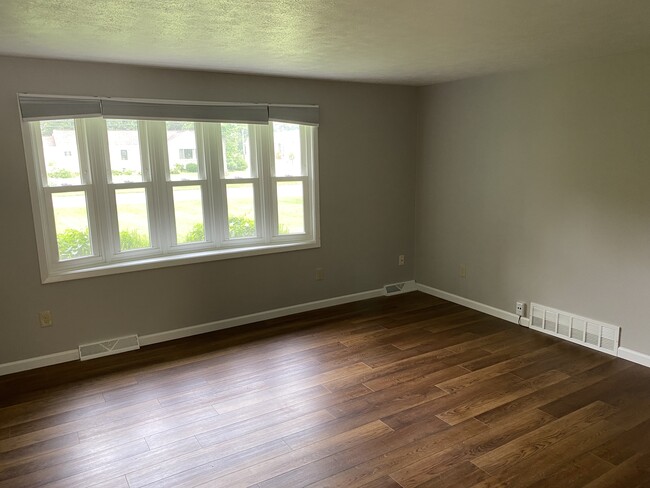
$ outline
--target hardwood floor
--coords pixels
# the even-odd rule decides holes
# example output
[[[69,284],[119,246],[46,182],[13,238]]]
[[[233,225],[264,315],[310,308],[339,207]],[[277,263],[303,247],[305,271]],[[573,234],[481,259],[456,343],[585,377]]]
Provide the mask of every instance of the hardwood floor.
[[[303,487],[388,488],[411,487],[650,487],[650,369],[555,339],[419,292],[349,304],[148,347],[141,350],[82,363],[69,363],[0,378],[0,487],[53,487]]]

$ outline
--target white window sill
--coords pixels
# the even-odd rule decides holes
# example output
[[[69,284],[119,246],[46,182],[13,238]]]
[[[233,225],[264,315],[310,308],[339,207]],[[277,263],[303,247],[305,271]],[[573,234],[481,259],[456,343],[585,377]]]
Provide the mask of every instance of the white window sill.
[[[82,269],[53,271],[43,277],[42,283],[50,283],[102,276],[138,271],[221,260],[301,250],[319,248],[321,243],[318,239],[306,242],[279,244],[273,244],[242,248],[234,248],[206,251],[177,255],[160,256],[133,261],[99,265]]]

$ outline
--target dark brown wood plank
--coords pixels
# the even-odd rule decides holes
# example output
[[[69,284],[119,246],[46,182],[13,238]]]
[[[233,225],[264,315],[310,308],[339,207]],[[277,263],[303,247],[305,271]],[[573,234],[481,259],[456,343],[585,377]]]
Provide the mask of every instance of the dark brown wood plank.
[[[0,378],[0,487],[103,487],[107,488],[216,486],[265,488],[290,486],[390,488],[492,486],[593,486],[646,486],[650,485],[650,369],[583,348],[422,293],[412,293],[341,305],[142,348],[138,351],[81,363],[68,363]]]

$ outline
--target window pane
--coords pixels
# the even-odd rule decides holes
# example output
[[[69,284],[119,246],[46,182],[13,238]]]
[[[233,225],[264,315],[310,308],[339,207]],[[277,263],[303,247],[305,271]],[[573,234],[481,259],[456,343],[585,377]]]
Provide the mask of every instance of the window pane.
[[[138,122],[133,120],[107,120],[108,139],[112,182],[116,183],[131,182],[139,182],[143,181],[142,172],[142,166],[140,148],[138,133]]]
[[[224,173],[227,178],[247,178],[251,177],[251,163],[249,131],[248,125],[244,124],[235,124],[223,123],[221,126],[224,165]]]
[[[300,129],[299,125],[273,122],[273,129],[274,148],[275,162],[275,176],[303,176],[301,156],[301,146]]]
[[[299,234],[305,232],[304,217],[303,186],[302,182],[277,182],[278,218],[278,234]]]
[[[202,199],[202,191],[200,186],[182,186],[173,188],[173,194],[176,228],[177,243],[180,244],[205,241]]]
[[[53,208],[59,260],[66,260],[89,256],[93,255],[89,230],[86,192],[82,191],[81,192],[57,193],[52,194],[52,202]]]
[[[74,120],[68,120],[41,121],[40,125],[47,182],[49,186],[81,185],[79,155]]]
[[[228,218],[229,234],[230,238],[236,238],[253,237],[257,235],[255,222],[254,195],[254,188],[252,184],[227,184]]]
[[[199,179],[199,171],[195,127],[195,122],[166,122],[168,154],[170,175],[170,180],[174,181],[191,180],[195,180]]]
[[[120,250],[125,251],[133,249],[141,249],[151,247],[149,233],[149,225],[147,201],[146,189],[142,188],[133,188],[131,189],[119,189],[115,191],[116,202],[120,243]]]

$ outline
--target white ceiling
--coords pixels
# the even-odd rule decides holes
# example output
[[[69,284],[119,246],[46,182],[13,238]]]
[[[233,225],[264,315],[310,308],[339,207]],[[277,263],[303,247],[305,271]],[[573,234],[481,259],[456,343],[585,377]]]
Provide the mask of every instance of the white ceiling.
[[[124,63],[304,77],[423,85],[440,81],[650,48],[650,0],[0,0],[0,54]]]

